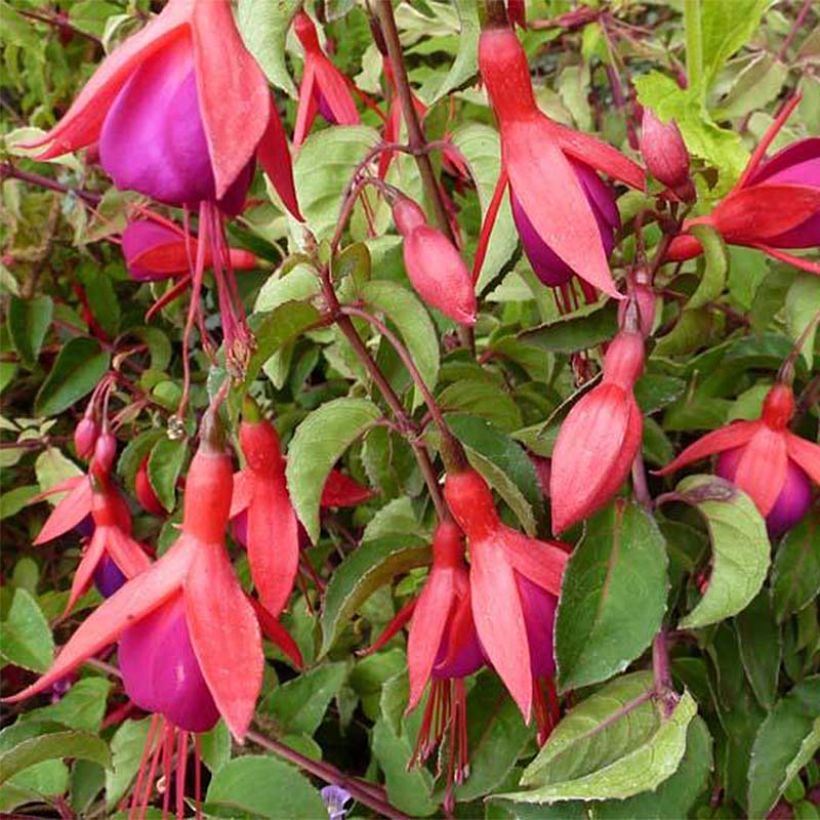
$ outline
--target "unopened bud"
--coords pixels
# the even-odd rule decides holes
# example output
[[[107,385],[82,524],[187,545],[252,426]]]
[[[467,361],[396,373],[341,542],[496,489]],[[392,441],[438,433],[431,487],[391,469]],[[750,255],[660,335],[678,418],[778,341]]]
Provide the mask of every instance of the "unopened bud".
[[[87,460],[93,455],[99,432],[97,424],[93,418],[86,416],[78,424],[75,429],[74,436],[74,444],[77,455],[81,458]]]
[[[657,298],[653,288],[649,285],[638,283],[630,289],[630,298],[619,303],[618,310],[619,328],[632,330],[639,330],[645,338],[651,335],[654,325]]]
[[[116,459],[117,443],[115,436],[109,432],[103,432],[97,439],[94,450],[94,465],[97,470],[107,476],[110,472]]]
[[[681,198],[690,199],[694,197],[694,189],[689,178],[689,154],[677,124],[674,120],[664,123],[648,108],[644,108],[640,146],[641,153],[651,174],[659,181],[677,193]]]

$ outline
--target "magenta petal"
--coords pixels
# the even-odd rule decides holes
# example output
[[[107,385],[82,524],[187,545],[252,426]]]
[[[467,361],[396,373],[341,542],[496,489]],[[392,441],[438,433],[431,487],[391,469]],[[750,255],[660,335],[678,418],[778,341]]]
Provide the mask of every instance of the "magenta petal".
[[[196,206],[201,201],[215,199],[215,181],[199,106],[191,43],[187,38],[179,38],[158,52],[139,67],[119,93],[104,122],[100,142],[101,163],[118,188],[135,190],[167,204]]]
[[[534,677],[545,677],[553,675],[555,671],[555,664],[553,648],[553,633],[557,601],[556,597],[517,572],[516,579],[526,626],[530,655],[532,673]]]
[[[563,285],[571,279],[573,271],[543,240],[532,224],[524,209],[511,188],[510,198],[514,220],[525,252],[535,273],[543,283],[551,287]],[[612,191],[598,176],[592,169],[580,162],[570,161],[583,187],[591,206],[598,225],[605,253],[609,254],[614,246],[614,233],[621,223]]]
[[[124,585],[126,581],[126,577],[116,564],[107,553],[103,553],[102,557],[95,570],[93,575],[94,583],[100,593],[103,597],[107,598],[114,594],[118,589]]]
[[[319,112],[327,122],[333,125],[338,124],[338,121],[325,97],[319,89],[317,84],[314,91],[314,97],[316,100]]]
[[[472,623],[466,635],[462,636],[460,645],[455,648],[452,658],[448,659],[452,649],[452,643],[454,636],[452,628],[450,628],[442,641],[431,676],[436,679],[463,678],[474,673],[486,663],[485,658],[475,626]],[[451,622],[448,627],[452,626]]]
[[[786,466],[786,474],[783,486],[772,509],[766,517],[767,528],[771,537],[780,536],[796,525],[809,510],[812,500],[811,482],[808,476],[799,466],[789,459]],[[728,480],[733,481],[745,447],[739,447],[722,452],[718,459],[714,470],[717,475]]]
[[[786,232],[766,240],[766,244],[774,248],[796,249],[820,247],[820,212],[799,225]]]
[[[820,188],[820,137],[799,140],[785,147],[761,164],[745,183],[746,187],[764,182],[801,184]]]
[[[219,720],[219,713],[202,674],[192,646],[186,621],[183,595],[178,595],[133,626],[124,631],[120,639],[118,656],[127,695],[141,708],[147,711],[162,714],[178,728],[196,732],[208,731]]]

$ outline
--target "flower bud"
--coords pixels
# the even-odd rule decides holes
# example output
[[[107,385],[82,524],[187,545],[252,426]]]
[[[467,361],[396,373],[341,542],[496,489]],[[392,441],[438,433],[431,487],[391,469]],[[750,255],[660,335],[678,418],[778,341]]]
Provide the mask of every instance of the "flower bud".
[[[559,533],[606,505],[618,490],[628,475],[641,442],[642,430],[642,415],[633,395],[633,386],[642,372],[644,359],[643,339],[639,333],[621,331],[611,343],[605,357],[603,381],[577,402],[561,426],[553,452],[550,485],[553,532]]]
[[[621,328],[637,329],[645,338],[650,336],[654,327],[657,297],[653,288],[647,284],[638,283],[632,287],[629,299],[621,301],[618,306],[618,321]]]
[[[659,181],[674,191],[683,199],[694,199],[694,191],[689,175],[689,155],[678,126],[674,120],[664,124],[650,108],[644,108],[640,146],[641,153],[651,174]]]
[[[403,251],[405,265],[411,284],[424,301],[458,323],[470,325],[474,324],[477,306],[472,278],[458,250],[443,233],[427,224],[424,214],[416,203],[405,197],[399,197],[393,206],[393,215],[397,228],[404,238]]]
[[[97,424],[93,418],[89,416],[84,416],[76,426],[74,434],[74,444],[77,455],[81,458],[87,460],[93,455],[99,432]]]
[[[94,451],[94,466],[96,470],[106,475],[110,473],[116,458],[117,442],[115,436],[109,432],[103,432],[96,440]]]

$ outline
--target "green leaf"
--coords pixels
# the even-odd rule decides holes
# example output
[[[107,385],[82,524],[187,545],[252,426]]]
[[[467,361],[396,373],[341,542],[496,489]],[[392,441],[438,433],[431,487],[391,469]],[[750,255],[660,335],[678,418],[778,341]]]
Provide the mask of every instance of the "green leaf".
[[[110,756],[107,744],[100,738],[90,732],[70,731],[45,734],[24,741],[0,756],[0,784],[4,783],[16,774],[30,767],[47,760],[67,758],[79,758],[93,761],[104,767],[110,766]]]
[[[713,315],[704,309],[687,309],[683,310],[678,320],[670,332],[659,339],[653,351],[653,356],[683,356],[707,345],[712,337],[714,322]]]
[[[797,276],[787,292],[785,301],[786,321],[789,337],[796,343],[805,332],[801,352],[809,369],[813,367],[814,355],[814,342],[817,331],[817,317],[820,312],[820,279],[817,275],[806,272],[801,272]],[[813,321],[813,327],[808,328]]]
[[[772,596],[776,620],[781,623],[789,616],[804,608],[820,593],[820,551],[816,548],[820,537],[820,519],[815,515],[809,514],[793,529],[787,535],[778,548],[774,562],[772,582]]]
[[[430,317],[418,298],[408,290],[397,283],[381,280],[373,280],[365,283],[360,289],[360,295],[369,306],[385,314],[398,329],[413,360],[428,389],[432,392],[436,385],[439,367],[439,348],[438,335]]]
[[[741,658],[746,676],[757,699],[763,707],[770,711],[776,701],[782,650],[782,646],[780,632],[775,622],[769,595],[766,590],[762,590],[757,596],[735,619]]]
[[[381,140],[378,132],[366,126],[335,126],[310,135],[302,145],[294,163],[294,176],[296,189],[299,193],[299,204],[307,226],[319,240],[330,238],[337,226],[342,197],[355,169],[367,152]]]
[[[69,340],[61,350],[48,376],[39,391],[35,400],[35,411],[38,416],[52,416],[61,413],[89,393],[98,383],[109,367],[110,357],[108,353],[102,350],[98,342],[89,338],[79,337]]]
[[[54,643],[50,627],[40,607],[34,597],[25,588],[16,588],[11,603],[4,620],[0,622],[0,655],[5,661],[39,673],[45,672],[50,665],[54,654]]]
[[[622,799],[654,789],[675,772],[685,752],[688,727],[696,712],[696,703],[689,693],[685,692],[667,718],[662,717],[661,707],[650,700],[639,702],[653,688],[651,673],[638,672],[619,678],[596,692],[571,710],[558,725],[522,777],[521,785],[534,789],[502,796],[515,802],[542,803],[578,799],[583,800]]]
[[[209,810],[216,806],[231,811],[226,816],[236,817],[239,812],[276,820],[291,820],[295,818],[319,818],[328,815],[318,791],[297,769],[271,756],[246,755],[231,760],[214,774],[207,791],[206,799]]]
[[[297,94],[296,88],[286,66],[285,55],[286,36],[292,20],[300,6],[299,0],[239,0],[237,12],[237,23],[245,45],[258,62],[271,83],[287,93],[291,98],[296,98]]]
[[[811,761],[820,745],[820,676],[815,675],[798,684],[782,699],[778,702],[760,727],[753,747],[751,764],[749,771],[748,813],[752,817],[764,817],[774,805],[789,783],[805,765]]]
[[[720,235],[714,228],[704,225],[698,225],[691,228],[691,233],[700,241],[704,251],[704,260],[702,277],[695,292],[687,304],[687,309],[695,309],[704,306],[717,299],[724,290],[728,269],[728,256],[726,247]]]
[[[320,291],[321,286],[317,271],[309,265],[300,263],[285,272],[281,269],[270,276],[261,287],[254,308],[255,312],[270,312],[287,302],[293,301],[298,302],[309,299]]]
[[[278,306],[269,313],[255,314],[254,332],[256,347],[248,365],[244,383],[246,387],[256,378],[265,363],[281,348],[319,320],[320,316],[319,311],[308,303],[290,301]]]
[[[324,655],[330,650],[348,619],[377,588],[391,581],[393,577],[429,563],[431,559],[430,545],[415,536],[393,536],[365,542],[347,556],[335,570],[326,589],[321,618],[323,640],[320,655]]]
[[[53,301],[50,296],[42,296],[30,299],[23,299],[13,296],[9,299],[7,318],[8,331],[12,342],[22,361],[26,366],[31,367],[36,363],[42,345],[51,322],[54,308]]]
[[[341,662],[325,664],[311,669],[299,676],[275,688],[261,703],[260,710],[275,721],[278,735],[304,733],[311,736],[320,725],[330,702],[337,694],[347,676],[347,664]]]
[[[500,785],[520,756],[531,737],[531,731],[525,724],[518,709],[495,674],[487,671],[478,678],[467,699],[468,731],[468,744],[470,759],[470,775],[463,783],[455,786],[456,801],[463,802],[474,800],[487,794]]]
[[[65,480],[83,475],[82,471],[78,468],[76,464],[65,456],[55,447],[47,447],[37,458],[35,465],[35,472],[40,489],[44,491]],[[57,495],[50,498],[58,499],[62,496]]]
[[[741,61],[743,67],[736,75],[727,93],[721,97],[719,106],[714,112],[715,119],[720,121],[741,117],[766,107],[778,97],[789,72],[788,65],[765,51],[751,55],[750,59]],[[732,64],[741,63],[739,59]]]
[[[121,316],[120,305],[115,292],[113,282],[110,274],[94,265],[85,264],[80,267],[77,274],[85,292],[91,312],[96,320],[106,333],[112,336],[116,335],[119,328]]]
[[[118,727],[111,741],[111,767],[106,769],[105,784],[107,809],[111,810],[124,796],[137,773],[148,736],[151,717],[138,721],[128,719]]]
[[[648,647],[660,627],[666,606],[667,589],[665,540],[651,516],[635,504],[619,499],[589,520],[584,536],[573,552],[566,568],[555,628],[555,647],[560,691],[567,691],[605,680],[624,669]]]
[[[72,729],[99,732],[106,708],[108,694],[112,685],[103,677],[89,677],[77,681],[59,701],[48,706],[30,711],[26,715],[26,720],[31,719],[56,722]]]
[[[143,459],[148,456],[155,444],[161,439],[166,437],[165,431],[157,428],[151,428],[140,433],[134,438],[130,440],[122,452],[117,463],[117,472],[122,478],[128,491],[134,494],[135,477],[138,469]]]
[[[368,400],[355,398],[339,398],[323,405],[306,417],[297,428],[289,447],[286,474],[288,487],[296,513],[314,543],[318,541],[320,527],[319,518],[319,508],[321,496],[327,477],[334,465],[351,444],[371,427],[382,416],[379,408]]]
[[[442,411],[459,411],[484,418],[505,432],[511,432],[523,426],[521,412],[512,397],[497,384],[489,380],[479,380],[472,377],[451,383],[441,391],[437,398]]]
[[[187,455],[187,442],[183,439],[171,439],[166,436],[158,440],[152,449],[148,461],[147,470],[149,482],[160,502],[167,512],[173,512],[176,506],[176,485]]]
[[[224,766],[231,758],[231,747],[232,743],[230,733],[224,721],[220,720],[213,729],[200,735],[202,761],[211,773],[214,773]]]
[[[545,514],[542,494],[535,468],[523,448],[512,438],[483,419],[472,416],[452,413],[447,416],[448,425],[453,433],[465,447],[470,460],[517,515],[521,523],[529,533],[534,533],[536,520],[543,520]]]
[[[455,128],[451,138],[454,145],[463,155],[475,182],[481,206],[482,220],[486,215],[500,172],[500,141],[496,130],[484,124],[470,123]],[[499,209],[486,254],[476,285],[477,293],[482,293],[510,261],[518,246],[518,240],[508,196],[505,195]]]
[[[478,6],[473,0],[454,0],[454,4],[457,8],[461,24],[461,28],[458,38],[458,51],[454,62],[431,102],[431,106],[453,91],[458,90],[469,84],[478,72],[478,45],[480,29]]]
[[[405,734],[397,735],[386,720],[378,720],[373,730],[371,742],[373,753],[380,767],[384,773],[388,797],[391,803],[397,808],[413,817],[422,817],[434,814],[439,806],[431,799],[432,786],[432,777],[426,769],[418,767],[408,770],[407,763],[413,752],[413,746],[410,740]]]
[[[711,475],[694,475],[686,478],[679,483],[674,494],[676,498],[696,507],[706,521],[709,530],[713,551],[712,571],[706,592],[693,611],[679,622],[679,626],[686,629],[699,628],[735,615],[746,607],[762,588],[770,562],[770,547],[764,521],[751,499],[727,481]]]
[[[747,43],[759,26],[762,13],[768,4],[768,0],[733,0],[727,3],[723,0],[699,0],[702,50],[703,84],[704,91],[710,88],[720,70],[731,56]]]
[[[524,332],[519,336],[522,340],[551,352],[570,353],[589,348],[611,339],[617,331],[617,305],[611,301],[602,306],[596,306],[588,313],[551,321]]]

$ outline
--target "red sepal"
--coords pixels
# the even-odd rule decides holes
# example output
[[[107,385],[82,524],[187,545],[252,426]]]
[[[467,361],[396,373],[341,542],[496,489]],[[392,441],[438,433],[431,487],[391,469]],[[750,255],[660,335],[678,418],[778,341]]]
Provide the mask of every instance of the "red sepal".
[[[761,421],[736,421],[730,425],[711,432],[705,435],[688,447],[666,466],[654,473],[663,476],[710,455],[714,454],[746,444],[761,426]]]
[[[283,625],[258,601],[249,595],[248,600],[251,604],[258,620],[263,634],[277,646],[293,664],[296,668],[301,670],[304,666],[304,661],[299,647]]]
[[[763,423],[744,448],[733,481],[736,486],[750,496],[764,517],[770,513],[782,489],[786,478],[787,462],[786,441],[783,432],[772,430]]]
[[[820,445],[804,439],[791,433],[786,432],[786,444],[788,456],[801,468],[808,474],[815,484],[820,484]]]
[[[323,490],[320,503],[322,507],[351,507],[366,502],[376,494],[373,490],[360,484],[352,478],[338,470],[333,469],[329,474]]]
[[[292,162],[285,131],[275,104],[275,100],[271,98],[269,122],[258,146],[257,155],[261,165],[268,176],[283,203],[293,216],[300,221],[305,221],[300,211],[294,182]]]
[[[37,537],[33,542],[35,546],[43,544],[60,536],[77,526],[90,514],[91,510],[93,493],[89,477],[84,475],[70,478],[35,496],[29,503],[33,503],[53,494],[69,490],[68,494],[55,506]]]

